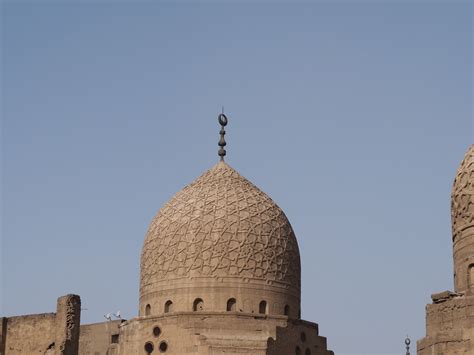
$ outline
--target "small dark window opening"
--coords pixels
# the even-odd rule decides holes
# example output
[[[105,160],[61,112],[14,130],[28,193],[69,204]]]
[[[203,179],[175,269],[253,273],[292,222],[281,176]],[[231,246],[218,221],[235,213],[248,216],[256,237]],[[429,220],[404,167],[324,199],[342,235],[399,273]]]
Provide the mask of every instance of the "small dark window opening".
[[[265,301],[261,301],[259,305],[259,313],[262,314],[267,314],[267,302]]]
[[[305,351],[305,355],[311,355],[311,352],[309,348],[308,347]]]
[[[173,311],[173,302],[170,300],[169,300],[165,303],[164,312],[164,313],[168,313]]]
[[[299,309],[298,312],[298,319],[301,319],[301,309]]]
[[[236,311],[236,299],[234,298],[230,298],[227,302],[227,306],[226,310],[229,312],[232,311]]]
[[[301,355],[301,351],[299,346],[296,346],[295,351],[295,355]]]
[[[151,315],[151,308],[150,304],[147,304],[145,308],[145,315],[147,316]]]
[[[289,305],[285,305],[284,310],[284,314],[285,316],[289,316],[290,311],[290,307]]]
[[[151,354],[153,352],[154,348],[153,344],[151,342],[147,342],[147,344],[146,342],[144,348],[147,353],[147,354]]]
[[[193,304],[193,311],[203,311],[204,309],[204,303],[202,299],[200,298],[196,298]]]
[[[111,337],[111,343],[114,344],[118,344],[119,342],[119,334],[112,334]]]
[[[161,333],[161,331],[160,327],[156,326],[158,327],[154,327],[153,330],[153,334],[155,337],[159,337]]]
[[[304,342],[306,341],[306,335],[303,331],[300,335],[301,341]]]
[[[162,352],[162,353],[167,351],[168,346],[166,342],[165,343],[164,341],[160,343],[159,348],[160,352]]]

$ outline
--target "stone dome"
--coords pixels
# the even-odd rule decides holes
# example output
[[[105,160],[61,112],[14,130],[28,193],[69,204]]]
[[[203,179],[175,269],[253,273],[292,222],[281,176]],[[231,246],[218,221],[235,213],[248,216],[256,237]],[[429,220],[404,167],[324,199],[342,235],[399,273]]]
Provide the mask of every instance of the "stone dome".
[[[471,145],[465,155],[457,171],[452,190],[451,201],[452,235],[453,240],[455,289],[458,293],[466,291],[470,288],[474,288],[474,145]]]
[[[267,306],[267,313],[285,314],[291,306],[291,313],[296,317],[300,301],[300,258],[297,242],[292,228],[285,214],[268,196],[226,163],[221,161],[179,192],[161,208],[150,224],[141,254],[140,311],[141,315],[167,313],[166,304],[172,302],[174,311],[192,311],[193,301],[199,299],[205,309],[215,311],[226,311],[226,302],[230,299],[236,299],[238,309],[247,312],[258,312],[258,303],[264,301]]]
[[[453,239],[455,239],[466,227],[473,226],[474,222],[474,145],[471,145],[459,167],[454,182],[452,192],[452,201],[451,208]]]

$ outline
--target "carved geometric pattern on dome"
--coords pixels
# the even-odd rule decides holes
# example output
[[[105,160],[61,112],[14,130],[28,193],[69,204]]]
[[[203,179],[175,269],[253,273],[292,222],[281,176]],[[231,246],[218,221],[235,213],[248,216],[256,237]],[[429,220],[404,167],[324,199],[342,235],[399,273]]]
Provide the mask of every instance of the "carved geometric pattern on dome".
[[[457,172],[454,182],[452,191],[451,206],[452,228],[453,238],[454,240],[459,232],[469,227],[474,227],[474,145],[471,145],[464,158]]]
[[[234,277],[284,282],[300,289],[300,259],[296,238],[289,222],[281,209],[263,192],[225,163],[221,162],[179,192],[160,210],[151,223],[143,247],[141,261],[141,287],[159,281],[187,277],[204,276],[217,278],[222,277]]]

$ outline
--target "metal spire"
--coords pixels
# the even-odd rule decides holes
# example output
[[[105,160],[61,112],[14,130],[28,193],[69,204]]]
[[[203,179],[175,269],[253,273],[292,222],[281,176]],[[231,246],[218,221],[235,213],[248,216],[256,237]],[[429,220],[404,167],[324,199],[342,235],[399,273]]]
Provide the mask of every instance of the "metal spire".
[[[226,133],[224,127],[228,124],[228,120],[224,113],[222,108],[222,112],[218,117],[218,121],[221,126],[220,135],[220,139],[218,143],[218,144],[220,148],[218,151],[218,155],[220,156],[220,160],[224,162],[224,157],[226,154],[226,150],[223,148],[226,146],[226,142],[224,137],[225,133]]]
[[[410,355],[410,345],[411,341],[409,337],[408,338],[408,334],[405,340],[406,350],[406,355]]]

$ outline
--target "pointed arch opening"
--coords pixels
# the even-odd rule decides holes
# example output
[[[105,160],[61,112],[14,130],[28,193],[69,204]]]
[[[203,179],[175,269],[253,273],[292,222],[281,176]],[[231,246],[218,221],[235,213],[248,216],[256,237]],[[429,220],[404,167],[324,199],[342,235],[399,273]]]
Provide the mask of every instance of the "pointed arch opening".
[[[151,315],[151,305],[149,304],[148,303],[145,307],[145,316],[147,316]]]
[[[204,309],[204,303],[202,299],[200,298],[198,298],[194,300],[193,305],[193,311],[195,312],[199,311],[203,311]]]
[[[170,300],[168,300],[165,304],[164,309],[164,313],[168,313],[173,312],[173,302]]]
[[[226,309],[228,312],[232,312],[236,311],[236,300],[235,298],[231,298],[227,301],[227,305]]]
[[[259,313],[262,314],[267,314],[268,309],[267,302],[264,300],[262,300],[259,305]]]

